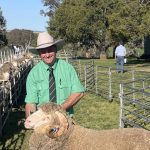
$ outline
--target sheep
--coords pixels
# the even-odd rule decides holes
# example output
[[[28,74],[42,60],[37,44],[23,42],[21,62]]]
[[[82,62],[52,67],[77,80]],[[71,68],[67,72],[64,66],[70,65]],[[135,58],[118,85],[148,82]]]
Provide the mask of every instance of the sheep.
[[[125,128],[106,130],[102,130],[100,131],[92,129],[85,128],[81,126],[77,125],[74,124],[72,119],[63,111],[61,107],[53,103],[49,102],[40,106],[38,110],[29,116],[25,121],[25,128],[30,129],[34,129],[33,133],[31,135],[29,142],[29,146],[30,150],[85,150],[140,150],[150,150],[150,132],[144,129],[140,128]]]
[[[0,73],[0,81],[8,81],[10,76],[9,72],[3,72],[5,73]]]
[[[25,52],[24,57],[27,59],[32,59],[34,57],[32,53],[30,52],[26,53]]]
[[[19,58],[16,58],[12,61],[15,62],[17,65],[17,67],[23,67],[27,64],[25,63],[30,63],[28,64],[32,63],[29,61],[33,59],[33,55],[30,53],[26,53],[24,54],[23,55],[23,56]]]
[[[9,80],[12,73],[14,73],[17,67],[17,64],[14,62],[5,62],[0,68],[0,81],[8,81]]]

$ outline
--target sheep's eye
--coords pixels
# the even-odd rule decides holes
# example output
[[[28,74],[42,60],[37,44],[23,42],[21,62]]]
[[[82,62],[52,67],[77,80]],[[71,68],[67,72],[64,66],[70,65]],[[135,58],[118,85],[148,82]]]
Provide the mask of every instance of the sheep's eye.
[[[50,131],[50,132],[54,133],[58,130],[56,128],[52,128]]]

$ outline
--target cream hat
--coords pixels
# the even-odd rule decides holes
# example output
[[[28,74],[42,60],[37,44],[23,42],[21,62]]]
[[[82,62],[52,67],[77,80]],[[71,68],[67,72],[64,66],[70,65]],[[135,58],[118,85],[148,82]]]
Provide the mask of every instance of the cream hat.
[[[62,49],[62,48],[64,44],[64,40],[60,39],[61,40],[57,40],[55,41],[53,37],[51,35],[50,36],[48,32],[41,32],[43,33],[39,33],[37,40],[37,45],[36,49],[38,50],[49,47],[53,45],[56,45],[57,49],[57,51],[61,49]]]

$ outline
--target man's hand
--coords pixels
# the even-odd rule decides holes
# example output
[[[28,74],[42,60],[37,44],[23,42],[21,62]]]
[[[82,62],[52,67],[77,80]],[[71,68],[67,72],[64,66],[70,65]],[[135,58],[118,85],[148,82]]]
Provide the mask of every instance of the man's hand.
[[[34,112],[36,111],[36,104],[26,104],[25,108],[26,118]]]

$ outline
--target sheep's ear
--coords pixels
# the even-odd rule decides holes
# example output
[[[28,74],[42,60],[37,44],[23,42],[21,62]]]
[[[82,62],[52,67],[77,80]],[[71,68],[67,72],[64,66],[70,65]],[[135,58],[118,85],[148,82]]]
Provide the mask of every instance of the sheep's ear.
[[[57,133],[59,129],[59,126],[57,125],[55,126],[53,126],[48,129],[47,129],[46,133],[48,137],[53,139],[59,136],[58,135]]]

